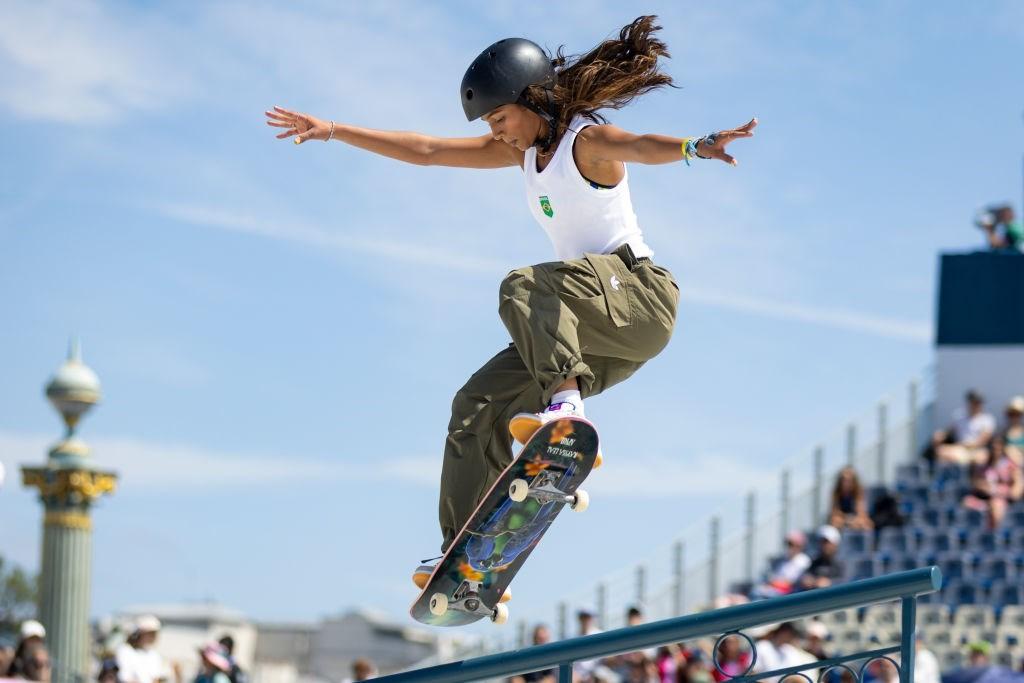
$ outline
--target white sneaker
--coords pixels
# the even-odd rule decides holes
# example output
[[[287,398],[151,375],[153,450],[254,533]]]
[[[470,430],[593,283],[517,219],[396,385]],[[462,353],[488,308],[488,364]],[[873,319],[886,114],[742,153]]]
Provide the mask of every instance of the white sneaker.
[[[549,405],[545,410],[539,413],[519,413],[510,420],[509,429],[515,440],[524,445],[541,426],[551,421],[567,417],[575,417],[585,419],[584,415],[577,411],[576,406],[568,401],[563,403]],[[603,454],[599,448],[593,468],[597,470],[603,463]]]
[[[550,405],[543,411],[536,413],[523,412],[516,415],[510,420],[509,429],[515,440],[521,444],[525,444],[541,426],[551,421],[568,417],[584,418],[583,414],[578,411],[575,405],[569,402],[564,402]]]

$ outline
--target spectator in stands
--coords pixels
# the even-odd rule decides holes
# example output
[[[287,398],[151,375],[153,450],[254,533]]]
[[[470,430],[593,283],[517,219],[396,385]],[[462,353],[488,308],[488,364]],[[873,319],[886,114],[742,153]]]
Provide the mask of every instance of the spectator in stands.
[[[861,683],[898,683],[899,679],[899,673],[896,667],[890,660],[882,658],[877,658],[870,661],[864,672]]]
[[[1002,438],[996,438],[991,442],[988,460],[984,465],[976,465],[972,467],[971,493],[963,499],[963,506],[988,513],[989,529],[995,529],[1000,526],[1010,505],[1024,497],[1024,477],[1021,472],[1021,467],[1010,458],[1006,457]]]
[[[22,655],[14,661],[18,668],[18,673],[12,677],[14,678],[45,683],[49,683],[51,679],[52,668],[49,653],[42,641],[35,641],[25,645],[22,649]]]
[[[966,412],[954,414],[954,421],[947,429],[935,432],[930,448],[925,452],[925,457],[933,461],[966,465],[983,462],[986,455],[985,451],[995,431],[996,423],[992,415],[984,411],[984,397],[974,389],[966,393]]]
[[[837,529],[873,530],[873,523],[867,512],[867,503],[864,489],[853,467],[847,466],[839,472],[832,492],[829,519],[829,524]]]
[[[170,680],[170,671],[168,665],[155,648],[161,626],[159,619],[151,615],[138,617],[134,625],[134,629],[124,644],[116,651],[116,661],[120,671],[120,679],[126,683],[153,683]]]
[[[21,623],[19,631],[19,638],[10,662],[7,667],[0,672],[6,671],[6,675],[10,677],[17,677],[24,672],[22,668],[25,661],[25,650],[32,646],[45,644],[46,630],[39,621],[30,619]]]
[[[924,645],[923,640],[922,631],[915,631],[915,660],[914,683],[941,683],[940,668],[937,657]]]
[[[812,655],[818,660],[824,660],[829,658],[825,645],[829,636],[829,630],[822,621],[816,619],[809,622],[806,626],[805,631],[804,650]]]
[[[704,654],[700,649],[694,648],[686,651],[687,655],[680,671],[677,679],[679,683],[713,683],[712,673],[713,665],[706,654]]]
[[[377,676],[377,671],[376,667],[369,659],[363,658],[358,658],[352,662],[352,681],[356,682],[361,681],[369,680]]]
[[[841,579],[843,572],[841,563],[837,560],[837,554],[841,538],[840,532],[833,526],[825,525],[818,530],[819,546],[818,553],[799,581],[800,590],[807,590],[831,586]]]
[[[811,663],[818,660],[814,656],[798,647],[797,643],[804,634],[796,622],[783,622],[755,643],[756,655],[752,674],[781,669]],[[778,683],[778,677],[758,679],[763,683]],[[813,671],[805,671],[811,681],[817,680],[817,673]]]
[[[591,635],[602,632],[597,626],[594,612],[586,608],[578,609],[577,616],[580,636]],[[595,673],[600,666],[600,662],[597,658],[592,660],[580,661],[573,664],[574,679],[578,679],[582,681],[588,681],[593,679]]]
[[[0,678],[4,678],[14,658],[15,652],[14,647],[6,645],[0,645]]]
[[[1024,396],[1016,396],[1011,399],[1006,408],[1006,426],[1001,434],[1006,446],[1006,455],[1024,468]]]
[[[990,643],[983,641],[978,641],[967,644],[968,654],[968,663],[970,667],[986,667],[990,665],[990,657],[992,647]]]
[[[228,674],[231,683],[248,683],[248,677],[238,664],[233,654],[235,645],[233,637],[228,634],[220,638],[218,642],[224,649],[231,665],[231,668]]]
[[[792,530],[785,536],[786,554],[773,562],[762,584],[755,587],[749,596],[752,600],[768,598],[786,594],[792,592],[799,579],[810,566],[811,560],[805,552],[806,537],[800,530]]]
[[[119,674],[119,668],[114,660],[105,660],[101,662],[100,670],[97,676],[97,683],[120,683]]]
[[[206,643],[199,651],[200,657],[200,670],[194,683],[231,683],[228,674],[231,668],[231,663],[225,649],[218,643]]]
[[[1014,211],[1011,205],[995,205],[979,212],[974,223],[985,232],[989,247],[994,250],[1021,250],[1024,246],[1024,230],[1019,222],[1015,221]]]
[[[510,683],[554,683],[557,679],[557,669],[549,669],[516,676],[510,679]],[[543,624],[539,624],[534,627],[532,635],[532,645],[542,645],[551,642],[551,637],[550,632],[547,626]]]
[[[896,495],[888,488],[883,488],[876,496],[871,509],[871,520],[874,527],[874,538],[876,545],[882,529],[889,527],[902,527],[906,521],[899,508],[899,501]]]
[[[744,675],[750,665],[752,654],[745,639],[737,635],[733,635],[722,640],[718,650],[718,667],[712,669],[711,673],[714,680],[719,683]]]

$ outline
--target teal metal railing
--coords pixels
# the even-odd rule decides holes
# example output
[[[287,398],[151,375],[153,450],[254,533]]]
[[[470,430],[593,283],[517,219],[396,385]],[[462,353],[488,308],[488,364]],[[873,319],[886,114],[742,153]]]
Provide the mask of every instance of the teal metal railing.
[[[813,683],[803,670],[841,668],[851,672],[860,682],[864,667],[873,660],[888,659],[898,670],[901,683],[913,683],[917,596],[941,589],[941,571],[933,566],[806,592],[589,635],[522,649],[395,674],[377,679],[378,683],[455,683],[507,677],[530,672],[558,668],[560,683],[571,683],[573,663],[705,637],[738,635],[752,642],[743,630],[774,623],[797,620],[819,614],[896,600],[901,601],[901,632],[899,645],[859,652],[791,668],[749,674],[755,665],[753,660],[744,675],[731,678],[729,683],[741,683],[768,678],[797,675]],[[854,671],[848,664],[863,661],[860,671]],[[898,662],[889,656],[898,655]]]

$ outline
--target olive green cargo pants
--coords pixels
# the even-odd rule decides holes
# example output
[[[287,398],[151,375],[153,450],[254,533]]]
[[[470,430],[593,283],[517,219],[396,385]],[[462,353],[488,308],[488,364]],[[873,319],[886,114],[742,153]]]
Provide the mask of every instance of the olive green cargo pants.
[[[583,398],[597,394],[628,377],[667,345],[673,330],[680,291],[669,271],[646,260],[637,261],[626,245],[610,255],[587,254],[583,259],[545,263],[512,271],[500,285],[499,313],[513,341],[478,370],[455,395],[444,452],[439,503],[440,523],[446,549],[500,473],[511,462],[513,441],[507,426],[515,413],[542,411],[559,385],[575,376]]]

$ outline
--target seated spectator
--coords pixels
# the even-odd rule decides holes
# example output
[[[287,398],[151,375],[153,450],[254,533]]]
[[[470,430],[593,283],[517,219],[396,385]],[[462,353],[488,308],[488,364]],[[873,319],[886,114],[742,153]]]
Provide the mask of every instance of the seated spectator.
[[[24,673],[22,667],[26,659],[25,654],[26,650],[31,647],[45,644],[46,632],[42,624],[38,620],[30,619],[21,623],[19,631],[19,639],[17,643],[11,661],[5,670],[8,677],[20,677]]]
[[[1009,205],[995,205],[978,213],[975,224],[985,232],[988,245],[992,250],[1021,250],[1024,246],[1024,230],[1019,222],[1015,221],[1013,208]]]
[[[819,660],[830,659],[826,649],[826,643],[830,634],[828,629],[824,623],[816,619],[808,622],[805,629],[805,635],[804,650]]]
[[[40,641],[27,644],[22,650],[21,657],[14,662],[18,665],[18,673],[13,677],[18,679],[48,683],[51,679],[51,663],[48,651],[44,644]]]
[[[874,527],[876,544],[881,529],[888,527],[903,527],[905,519],[899,508],[899,501],[890,489],[884,489],[874,502],[871,511],[871,520]]]
[[[690,649],[679,673],[678,679],[679,683],[713,683],[712,673],[713,665],[709,658],[700,649]]]
[[[744,675],[750,665],[752,653],[744,638],[738,635],[733,635],[722,640],[718,650],[718,667],[713,669],[711,673],[714,680],[719,683],[723,683],[733,678]]]
[[[248,677],[238,664],[233,654],[235,646],[234,638],[228,634],[221,637],[218,642],[224,649],[229,661],[231,665],[231,669],[228,674],[231,683],[248,683]]]
[[[1008,506],[1024,497],[1024,478],[1019,465],[1005,455],[1003,439],[999,438],[992,441],[989,451],[989,460],[983,465],[976,465],[972,467],[971,493],[963,498],[963,506],[988,513],[989,528],[995,529],[1000,526],[1005,516]]]
[[[1006,447],[1006,455],[1016,462],[1019,466],[1024,466],[1024,396],[1016,396],[1011,399],[1006,408],[1006,426],[1001,435]]]
[[[967,645],[968,653],[968,666],[973,667],[986,667],[990,666],[990,657],[992,648],[991,644],[985,641],[975,641]]]
[[[818,533],[819,541],[819,549],[818,553],[811,563],[807,571],[803,574],[798,583],[799,589],[804,590],[827,587],[839,582],[843,573],[843,568],[837,557],[841,536],[840,532],[834,526],[826,525],[819,529]]]
[[[859,530],[873,530],[873,523],[867,512],[867,504],[864,490],[855,471],[852,467],[847,466],[840,471],[833,489],[829,517],[829,524],[837,529],[841,530],[845,528]]]
[[[922,632],[918,630],[915,633],[915,652],[914,683],[941,683],[940,668],[937,657],[924,645],[923,640]]]
[[[925,452],[925,457],[933,462],[967,465],[984,462],[986,458],[986,449],[995,431],[996,425],[995,420],[991,414],[984,412],[984,397],[973,389],[966,394],[967,412],[957,412],[954,416],[954,422],[947,429],[935,432],[930,446]]]
[[[368,680],[377,677],[377,671],[375,665],[369,660],[365,658],[358,658],[352,662],[352,672],[353,676],[352,680],[356,682]]]
[[[805,552],[806,538],[804,534],[796,529],[786,534],[786,552],[785,556],[775,561],[765,577],[765,582],[755,587],[751,593],[751,600],[764,599],[787,594],[793,591],[797,582],[811,564],[811,560]]]
[[[752,674],[767,672],[801,665],[818,661],[813,655],[801,649],[798,645],[803,633],[796,622],[783,622],[761,639],[755,643],[756,656]],[[760,678],[761,683],[779,683],[778,676],[769,678]],[[813,681],[817,679],[817,672],[813,670],[803,672]]]
[[[119,669],[114,659],[106,659],[101,662],[100,669],[97,675],[97,683],[119,683]]]
[[[200,671],[196,678],[194,683],[230,683],[229,675],[231,664],[225,649],[217,642],[207,644],[199,650],[200,658]]]
[[[557,669],[548,669],[515,676],[510,679],[510,683],[532,683],[536,682],[545,683],[554,683],[557,679]],[[532,637],[532,645],[542,645],[551,642],[550,632],[547,626],[543,624],[537,624],[533,630]]]

